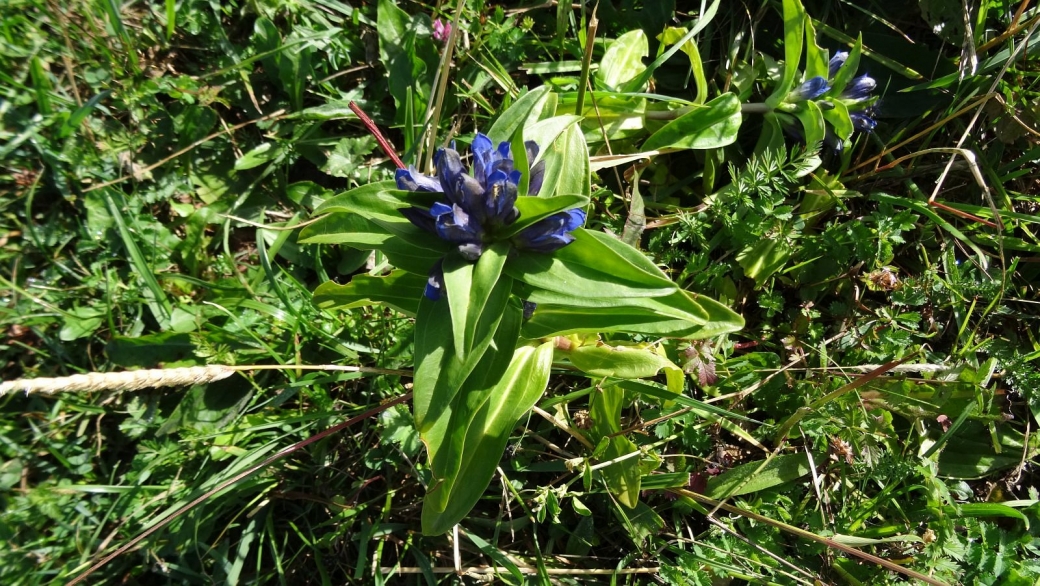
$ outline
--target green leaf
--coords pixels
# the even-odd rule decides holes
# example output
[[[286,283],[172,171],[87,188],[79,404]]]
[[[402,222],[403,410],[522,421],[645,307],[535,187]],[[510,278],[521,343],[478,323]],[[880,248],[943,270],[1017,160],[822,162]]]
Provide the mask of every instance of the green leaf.
[[[556,213],[575,208],[583,208],[589,204],[589,197],[577,195],[560,195],[552,197],[522,197],[518,198],[515,205],[520,213],[519,219],[513,224],[500,231],[498,235],[503,238],[509,238],[535,223]]]
[[[676,53],[682,46],[710,24],[717,12],[721,0],[714,0],[711,5],[705,8],[689,32],[673,46],[659,55],[642,73],[628,82],[622,90],[628,92],[636,92],[642,90],[654,72]]]
[[[624,83],[635,78],[647,68],[642,62],[642,58],[647,56],[649,51],[646,34],[640,29],[636,29],[622,35],[610,44],[600,62],[600,66],[595,75],[600,85],[608,89],[615,90],[620,89]]]
[[[638,251],[608,235],[579,228],[572,233],[575,237],[575,241],[551,255],[522,251],[507,262],[505,272],[518,280],[538,288],[576,296],[603,297],[651,297],[668,295],[676,290],[675,285],[648,259]]]
[[[622,346],[611,346],[604,344],[591,344],[560,352],[577,368],[591,377],[599,379],[606,377],[629,379],[649,378],[657,375],[660,370],[665,370],[669,391],[677,394],[682,392],[684,384],[684,372],[670,360],[650,347]]]
[[[862,52],[862,34],[860,34],[844,63],[831,80],[831,88],[829,93],[836,96],[841,94],[850,81],[855,77],[857,73]]]
[[[520,315],[519,308],[511,307],[503,323],[504,336],[496,335],[496,356],[489,355],[476,372],[484,372],[483,366],[488,363],[488,371],[494,373],[496,369],[492,363],[504,356],[509,365],[501,376],[489,377],[472,387],[467,380],[467,391],[460,395],[449,428],[454,436],[464,438],[462,443],[453,443],[462,450],[443,451],[427,439],[435,483],[424,503],[422,517],[423,533],[430,535],[443,533],[466,516],[486,489],[499,463],[512,430],[520,419],[541,397],[547,385],[552,361],[552,343],[546,343],[536,347],[523,346],[512,352],[510,340],[515,344]]]
[[[483,312],[487,310],[489,299],[500,279],[509,250],[509,244],[500,242],[485,250],[476,263],[467,261],[456,254],[447,255],[443,267],[446,292],[452,318],[455,352],[459,359],[465,361],[474,348],[474,337]]]
[[[744,326],[743,319],[727,307],[713,299],[678,289],[670,295],[651,298],[630,298],[623,300],[599,297],[576,297],[562,293],[518,286],[517,294],[539,306],[525,326],[525,335],[547,329],[549,330],[530,337],[544,337],[574,333],[597,333],[611,331],[654,334],[671,337],[707,338],[738,330]]]
[[[63,123],[59,131],[59,137],[66,138],[70,136],[75,132],[86,117],[96,108],[98,104],[110,94],[112,90],[105,90],[90,98],[88,101],[74,111]]]
[[[736,257],[737,262],[744,270],[746,276],[755,280],[757,288],[761,288],[767,279],[787,263],[791,255],[790,248],[784,241],[774,238],[764,238],[753,246],[743,249]]]
[[[89,336],[103,323],[105,314],[101,311],[95,309],[83,307],[77,307],[64,314],[64,324],[59,333],[59,339],[66,342],[71,341]]]
[[[807,148],[813,148],[824,140],[826,133],[826,127],[822,111],[816,102],[810,100],[803,103],[795,113],[802,125]]]
[[[553,94],[547,84],[525,94],[515,101],[508,109],[501,113],[486,135],[496,144],[510,140],[519,128],[530,122],[530,116],[536,115],[542,111],[542,107]]]
[[[489,346],[505,314],[508,300],[512,283],[510,279],[502,278],[497,283],[488,298],[487,303],[480,315],[472,334],[471,349],[464,361],[456,354],[451,313],[446,300],[432,301],[423,296],[420,300],[415,329],[415,362],[413,407],[417,430],[425,437],[434,426],[446,426],[452,412],[454,399]],[[516,335],[513,336],[511,344],[515,344]]]
[[[614,435],[621,431],[620,418],[625,393],[620,387],[611,385],[594,391],[590,401],[589,414],[593,423],[590,432],[595,442],[607,441],[606,448],[598,458],[604,462],[617,459],[640,449],[633,442],[623,435]],[[601,473],[608,488],[622,504],[629,508],[634,508],[638,503],[641,478],[638,455],[613,463],[602,469]]]
[[[770,459],[743,464],[708,480],[705,495],[711,498],[720,499],[757,492],[794,481],[808,474],[810,469],[807,455],[803,453],[776,456]]]
[[[1016,509],[1009,506],[998,503],[966,503],[962,504],[948,505],[942,508],[944,515],[953,518],[990,518],[994,517],[1015,519],[1023,522],[1027,531],[1029,528],[1029,520],[1027,516]]]
[[[394,221],[403,219],[400,209],[414,206],[428,208],[439,199],[445,199],[443,194],[432,193],[409,192],[396,189],[396,183],[392,181],[385,181],[365,185],[327,199],[314,211],[315,215],[334,212],[349,212],[359,214],[369,218]]]
[[[559,194],[577,194],[587,196],[591,194],[589,155],[583,132],[578,125],[570,125],[548,146],[540,144],[543,153],[540,158],[545,161],[543,184],[539,193],[539,197],[547,197]]]
[[[391,221],[370,221],[358,215],[336,213],[306,227],[301,231],[298,242],[302,244],[341,244],[362,250],[378,250],[385,254],[394,266],[422,275],[427,275],[434,263],[450,250],[450,244],[413,226],[410,222],[399,217]]]
[[[268,142],[261,144],[247,152],[235,162],[234,169],[238,171],[251,169],[272,161],[278,158],[282,153],[281,147],[277,146],[273,143]]]
[[[805,42],[805,53],[806,61],[805,78],[822,77],[825,79],[829,79],[829,59],[828,52],[817,45],[816,38],[816,32],[811,19],[805,18],[804,22]]]
[[[377,277],[369,275],[356,275],[344,286],[333,281],[329,281],[319,286],[314,292],[313,301],[322,309],[346,309],[377,304],[384,304],[410,316],[416,315],[420,299],[427,281],[427,277],[397,269],[385,277]]]
[[[642,150],[647,151],[669,148],[680,149],[706,149],[722,147],[734,143],[742,121],[740,101],[734,93],[726,93],[701,106],[694,106],[692,110],[669,123],[656,132],[644,143]]]
[[[835,136],[842,141],[846,141],[850,139],[854,131],[854,127],[845,104],[836,100],[832,102],[833,108],[822,111],[822,115],[825,121],[830,124],[834,131]]]
[[[804,36],[804,24],[806,20],[806,14],[803,6],[799,0],[783,0],[784,38],[785,58],[783,74],[773,93],[766,99],[766,104],[771,107],[775,107],[786,99],[792,89],[799,74],[799,66],[802,56]]]
[[[702,104],[707,100],[708,92],[708,86],[699,50],[692,38],[682,42],[688,32],[685,27],[666,27],[657,38],[665,46],[670,46],[681,42],[680,49],[688,55],[697,91],[695,103]]]

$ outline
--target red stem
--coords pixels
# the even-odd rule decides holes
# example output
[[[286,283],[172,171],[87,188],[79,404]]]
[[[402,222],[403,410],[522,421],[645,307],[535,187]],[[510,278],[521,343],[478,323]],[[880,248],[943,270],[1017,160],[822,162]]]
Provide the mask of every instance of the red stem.
[[[398,168],[405,169],[406,166],[397,154],[390,142],[386,139],[373,121],[354,101],[350,101],[348,105],[352,111],[356,114],[368,131],[372,134],[388,157],[396,164]]]

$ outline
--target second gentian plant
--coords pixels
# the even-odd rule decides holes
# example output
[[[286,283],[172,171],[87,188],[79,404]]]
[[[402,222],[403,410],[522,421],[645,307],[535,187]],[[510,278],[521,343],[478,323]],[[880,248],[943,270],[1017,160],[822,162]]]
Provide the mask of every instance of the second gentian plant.
[[[490,484],[514,427],[544,394],[553,368],[565,366],[569,377],[588,375],[599,382],[632,370],[614,364],[614,359],[646,358],[668,363],[649,349],[612,354],[593,345],[581,347],[580,340],[695,338],[716,336],[742,328],[743,319],[719,302],[681,290],[645,255],[605,232],[585,227],[590,199],[588,151],[576,116],[541,119],[552,94],[541,88],[518,99],[485,135],[478,133],[472,141],[468,160],[453,146],[435,154],[435,172],[426,175],[411,167],[397,170],[395,180],[371,184],[327,198],[315,211],[323,217],[303,230],[299,241],[377,253],[381,261],[371,273],[353,276],[346,285],[329,281],[315,290],[315,301],[324,308],[349,308],[382,303],[414,318],[413,421],[427,452],[429,473],[422,517],[423,533],[439,535],[466,517]],[[681,392],[682,380],[670,379],[668,392]]]

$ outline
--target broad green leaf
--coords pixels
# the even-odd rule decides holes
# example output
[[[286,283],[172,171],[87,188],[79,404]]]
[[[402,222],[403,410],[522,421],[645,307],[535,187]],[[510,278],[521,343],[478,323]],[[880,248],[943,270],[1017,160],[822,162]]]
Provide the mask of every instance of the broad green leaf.
[[[105,313],[97,309],[84,307],[77,307],[64,314],[64,323],[59,333],[59,339],[66,342],[72,341],[81,338],[86,337],[93,333],[104,321]]]
[[[1019,465],[1024,455],[1027,460],[1036,455],[1040,446],[1035,434],[1030,434],[1027,446],[1024,434],[1005,425],[998,426],[997,436],[1000,447],[999,453],[994,449],[993,440],[982,422],[969,420],[960,432],[948,440],[939,455],[938,468],[939,475],[946,478],[969,479],[981,478],[999,471],[1009,469]]]
[[[787,263],[791,254],[789,246],[783,241],[776,238],[764,238],[752,247],[743,249],[737,256],[736,260],[744,270],[746,276],[755,280],[757,289],[762,287],[766,280]]]
[[[826,127],[822,111],[815,101],[810,100],[803,103],[799,109],[794,113],[802,124],[805,142],[808,148],[814,148],[815,145],[822,143],[826,134]]]
[[[519,127],[510,140],[510,147],[513,160],[513,168],[521,173],[520,179],[517,185],[517,195],[521,198],[529,195],[530,187],[530,169],[535,161],[528,161],[527,151],[525,141],[525,127]]]
[[[302,229],[299,239],[299,243],[333,243],[345,245],[362,250],[381,250],[394,266],[425,276],[434,263],[451,249],[448,243],[415,227],[409,221],[398,218],[393,221],[370,221],[358,215],[336,213]]]
[[[700,54],[697,45],[691,38],[680,44],[681,50],[686,53],[689,59],[697,91],[695,103],[702,104],[707,100],[708,86]],[[681,42],[688,33],[687,29],[683,27],[666,27],[658,38],[664,46],[670,46]]]
[[[830,124],[834,131],[835,136],[842,141],[846,141],[850,139],[854,131],[854,127],[851,120],[847,107],[840,101],[836,100],[832,102],[833,109],[822,110],[822,115],[825,121]]]
[[[508,238],[539,221],[556,213],[575,208],[583,208],[589,204],[589,197],[577,195],[560,195],[552,197],[522,197],[517,199],[516,206],[520,214],[519,219],[513,224],[502,230],[499,234],[502,238]]]
[[[942,508],[944,516],[955,518],[990,518],[995,517],[1010,518],[1022,521],[1027,529],[1029,528],[1029,520],[1027,516],[1016,509],[1006,505],[998,503],[966,503],[962,504],[948,505]]]
[[[507,262],[506,273],[523,282],[535,287],[576,296],[605,297],[652,297],[672,294],[676,289],[675,285],[648,259],[638,251],[608,235],[579,228],[572,233],[575,237],[575,241],[551,255],[522,251]]]
[[[343,244],[366,249],[378,249],[388,240],[394,237],[391,233],[358,214],[350,213],[333,213],[310,224],[301,230],[297,241],[302,244]]]
[[[423,531],[427,534],[441,534],[466,516],[486,489],[500,461],[511,432],[521,417],[528,412],[542,395],[547,385],[552,361],[552,343],[546,343],[537,347],[525,346],[509,352],[508,337],[517,335],[517,328],[508,331],[501,345],[496,334],[497,352],[508,359],[508,367],[502,375],[470,390],[461,398],[457,412],[453,414],[452,429],[461,428],[464,434],[463,449],[451,458],[453,477],[438,475],[437,465],[432,468],[437,485],[429,492],[422,514]],[[512,325],[519,326],[519,308],[512,308],[511,315],[507,318]],[[439,461],[431,455],[431,463]]]
[[[612,385],[594,390],[590,402],[589,412],[592,423],[590,433],[597,444],[602,441],[607,441],[606,450],[598,457],[602,461],[610,461],[639,450],[633,442],[623,435],[614,435],[621,431],[620,418],[625,393],[620,387]],[[603,468],[601,472],[609,490],[629,509],[637,506],[640,489],[641,473],[639,467],[639,457],[635,456],[612,464]]]
[[[538,196],[547,197],[559,194],[575,194],[589,196],[591,191],[588,149],[581,128],[576,125],[570,125],[548,146],[541,145],[542,151],[541,159],[545,161],[544,180]]]
[[[511,280],[504,278],[498,280],[478,320],[472,336],[471,350],[464,361],[456,355],[451,313],[448,302],[443,299],[434,302],[423,296],[420,300],[415,329],[415,368],[413,388],[413,406],[417,429],[425,438],[435,426],[446,426],[450,417],[456,395],[488,348],[506,312],[511,286]]]
[[[642,58],[647,56],[649,51],[647,38],[642,29],[637,29],[622,35],[610,44],[600,62],[600,66],[595,75],[598,82],[607,89],[620,89],[624,83],[635,78],[647,68],[642,62]]]
[[[799,0],[783,0],[784,38],[785,58],[783,74],[773,93],[766,100],[767,105],[774,107],[784,101],[794,86],[799,73],[799,67],[802,56],[806,15],[804,8]]]
[[[590,94],[592,98],[584,105],[582,127],[585,139],[590,144],[601,143],[605,140],[614,141],[645,134],[645,117],[648,102],[646,98],[640,95],[619,94],[614,92],[597,91]],[[561,95],[559,111],[572,112],[576,106],[576,92]]]
[[[568,129],[581,121],[582,117],[570,114],[571,115],[561,115],[543,120],[529,127],[523,129],[523,133],[524,139],[533,141],[539,145],[540,153],[541,158],[545,158],[545,153],[547,153],[547,145],[551,145]]]
[[[598,333],[621,332],[666,337],[680,338],[696,336],[704,327],[685,320],[678,320],[643,308],[627,306],[604,308],[577,308],[566,306],[540,304],[529,321],[525,323],[523,331],[525,337],[536,339],[579,333],[593,334]]]
[[[721,0],[714,0],[711,5],[705,8],[689,32],[673,46],[659,55],[643,72],[625,84],[624,91],[629,92],[637,92],[644,88],[653,73],[677,52],[682,46],[710,24],[717,12]]]
[[[525,125],[531,114],[540,112],[543,106],[552,94],[549,86],[542,86],[525,94],[515,101],[508,109],[501,113],[486,135],[496,144],[510,140],[519,128]]]
[[[817,77],[829,78],[829,58],[827,50],[820,48],[816,41],[816,31],[811,19],[805,18],[804,22],[805,42],[805,56],[806,60],[805,75],[806,79]]]
[[[455,254],[448,255],[444,262],[444,280],[448,304],[451,312],[456,356],[464,362],[473,350],[477,326],[500,279],[509,250],[509,244],[500,242],[486,249],[476,263],[469,262]],[[513,283],[507,278],[510,288]]]
[[[437,201],[447,201],[443,194],[431,193],[408,192],[396,189],[396,184],[392,180],[364,185],[326,199],[314,212],[315,215],[334,212],[349,212],[359,214],[372,219],[384,219],[392,221],[403,219],[399,209],[415,206],[428,208]]]
[[[420,298],[426,285],[427,278],[420,275],[402,270],[396,270],[386,276],[378,277],[367,275],[355,275],[348,284],[341,285],[333,281],[329,281],[319,286],[314,292],[314,302],[324,309],[346,309],[377,304],[384,304],[410,316],[416,315]]]
[[[628,298],[623,300],[607,298],[582,298],[583,303],[548,303],[538,300],[554,293],[539,291],[528,296],[528,300],[538,304],[531,318],[524,324],[524,336],[531,338],[541,338],[578,333],[628,332],[667,337],[700,339],[713,337],[742,329],[745,321],[729,308],[714,300],[680,291],[672,295],[653,298]],[[690,311],[684,309],[685,304],[691,304]],[[674,301],[678,306],[669,304]]]
[[[839,95],[856,75],[858,71],[859,63],[862,51],[862,34],[860,34],[844,63],[831,80],[831,89],[829,93],[832,95]]]
[[[734,93],[726,93],[701,106],[694,106],[692,111],[677,118],[653,134],[641,148],[645,151],[671,148],[678,149],[706,149],[722,147],[734,143],[742,121],[740,101]]]
[[[654,377],[664,368],[669,390],[677,394],[682,392],[684,384],[684,372],[669,359],[655,351],[653,347],[613,346],[602,344],[581,346],[561,353],[578,369],[593,378],[611,377],[625,379],[637,379]]]
[[[767,460],[745,463],[708,480],[705,495],[711,498],[720,499],[757,492],[794,481],[808,474],[810,470],[808,458],[804,452],[777,456]]]
[[[246,153],[235,162],[234,169],[238,171],[251,169],[272,161],[279,157],[282,153],[281,147],[271,143],[262,143]]]

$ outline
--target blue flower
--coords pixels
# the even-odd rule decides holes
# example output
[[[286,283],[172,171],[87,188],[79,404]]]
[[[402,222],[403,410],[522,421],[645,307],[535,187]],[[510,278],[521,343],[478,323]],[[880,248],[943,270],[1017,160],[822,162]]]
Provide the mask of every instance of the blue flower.
[[[584,224],[586,217],[585,211],[578,209],[574,209],[558,213],[543,219],[526,228],[513,237],[512,242],[519,249],[547,253],[553,252],[574,241],[574,236],[568,233]]]
[[[821,76],[817,76],[807,80],[789,94],[787,101],[798,102],[815,99],[827,92],[830,88],[828,81]]]
[[[471,262],[477,261],[489,244],[498,240],[502,229],[515,223],[520,214],[515,205],[523,172],[515,168],[510,144],[504,141],[495,148],[490,138],[478,132],[471,146],[473,157],[472,176],[464,168],[459,154],[453,147],[439,150],[434,159],[437,175],[430,177],[417,172],[413,167],[396,171],[396,183],[401,190],[442,193],[448,202],[435,202],[429,209],[414,207],[401,210],[402,214],[415,225],[454,245],[460,256]],[[573,241],[574,237],[567,233],[584,224],[584,211],[570,210],[540,220],[512,237],[512,244],[519,249],[546,253],[555,251]],[[443,290],[443,265],[439,260],[431,271],[425,294],[430,300],[438,300]],[[544,176],[544,160],[530,168],[529,193],[534,196],[540,191]],[[532,140],[525,143],[527,161],[534,161],[540,149]]]
[[[873,91],[876,87],[876,81],[867,75],[862,75],[855,78],[846,86],[841,95],[841,99],[860,101],[868,99]]]

